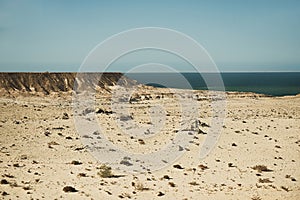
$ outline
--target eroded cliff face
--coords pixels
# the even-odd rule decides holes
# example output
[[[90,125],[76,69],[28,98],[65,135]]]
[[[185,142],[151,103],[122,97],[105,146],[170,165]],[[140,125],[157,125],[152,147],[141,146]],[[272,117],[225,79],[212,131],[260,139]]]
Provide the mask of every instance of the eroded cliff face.
[[[35,93],[50,94],[53,92],[70,92],[74,90],[74,88],[79,88],[83,86],[92,89],[100,89],[109,90],[109,86],[117,85],[132,85],[137,84],[137,82],[126,77],[121,73],[56,73],[47,73],[49,72],[41,73],[6,73],[2,72],[0,75],[0,90],[2,94],[23,93]]]

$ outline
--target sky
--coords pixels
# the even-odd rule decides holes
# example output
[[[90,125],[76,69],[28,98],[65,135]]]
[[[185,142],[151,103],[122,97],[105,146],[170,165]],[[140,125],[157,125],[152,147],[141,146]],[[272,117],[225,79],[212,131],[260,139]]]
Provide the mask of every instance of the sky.
[[[97,45],[112,35],[134,28],[147,27],[159,27],[171,29],[181,32],[191,37],[204,47],[216,64],[220,71],[300,71],[300,0],[212,0],[208,1],[196,0],[177,1],[173,0],[118,0],[96,1],[68,0],[0,0],[0,71],[77,71],[89,52]],[[128,70],[121,67],[154,61],[160,63],[178,66],[183,71],[188,71],[179,59],[164,53],[144,51],[135,55],[131,55],[115,63],[115,70]]]

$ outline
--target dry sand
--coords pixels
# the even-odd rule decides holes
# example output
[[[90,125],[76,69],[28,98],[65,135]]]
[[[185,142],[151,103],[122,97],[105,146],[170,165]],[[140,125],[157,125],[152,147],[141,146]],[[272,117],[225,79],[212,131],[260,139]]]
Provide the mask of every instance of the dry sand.
[[[101,163],[92,156],[82,142],[75,128],[73,117],[72,100],[70,95],[27,96],[5,97],[0,97],[0,174],[1,178],[0,191],[0,199],[153,199],[264,199],[300,199],[300,132],[300,96],[282,97],[258,97],[254,94],[238,93],[232,93],[227,96],[226,116],[222,133],[217,144],[210,154],[204,160],[199,160],[199,147],[207,135],[203,134],[198,134],[193,142],[182,157],[161,170],[136,174],[126,173],[113,169],[114,177],[104,178],[99,175]],[[176,103],[168,95],[168,89],[153,89],[153,91],[143,91],[152,94],[165,94],[164,98],[159,99],[154,96],[139,101],[130,105],[134,119],[142,124],[149,122],[147,106],[159,103],[166,105],[168,112],[167,124],[163,130],[164,134],[157,136],[157,144],[151,138],[144,140],[145,144],[136,138],[131,139],[118,132],[118,128],[114,125],[113,114],[103,113],[97,114],[98,121],[106,128],[107,137],[114,143],[132,151],[145,152],[162,146],[164,141],[174,136],[176,127]],[[204,99],[199,101],[201,116],[201,120],[209,124],[209,100]],[[98,97],[101,101],[98,106],[108,111],[109,93]],[[203,127],[204,133],[207,128]],[[265,167],[254,167],[260,165]]]

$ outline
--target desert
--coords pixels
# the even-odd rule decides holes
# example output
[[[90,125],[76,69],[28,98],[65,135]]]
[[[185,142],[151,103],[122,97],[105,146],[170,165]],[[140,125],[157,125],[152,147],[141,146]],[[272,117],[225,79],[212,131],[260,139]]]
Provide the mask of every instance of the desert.
[[[254,200],[277,199],[300,199],[299,171],[300,153],[300,95],[275,97],[252,93],[234,92],[226,92],[226,111],[220,136],[210,153],[203,159],[199,159],[199,150],[208,134],[212,114],[210,110],[211,101],[207,91],[175,89],[176,93],[184,96],[188,99],[197,96],[198,111],[200,114],[198,126],[188,146],[178,150],[184,152],[181,156],[157,170],[145,170],[134,173],[119,170],[100,161],[94,156],[84,141],[86,139],[97,140],[97,133],[89,133],[84,137],[78,133],[74,118],[73,83],[75,74],[67,73],[42,73],[38,75],[30,73],[15,73],[14,77],[8,73],[1,73],[0,122],[0,171],[1,181],[0,185],[1,199],[195,199],[250,199]],[[120,119],[126,128],[126,122],[134,121],[134,124],[149,125],[158,121],[149,117],[150,107],[159,104],[164,108],[166,116],[162,129],[151,137],[141,138],[124,133],[114,117],[116,114],[110,105],[114,88],[121,74],[104,75],[104,81],[99,84],[94,110],[91,110],[103,130],[103,135],[118,148],[123,147],[127,152],[145,154],[159,150],[177,134],[180,125],[178,103],[168,88],[158,88],[140,85],[135,92],[135,102],[123,102],[130,110],[130,118]],[[134,85],[135,81],[126,79],[122,83],[126,85]],[[123,162],[125,167],[134,161],[129,158]]]

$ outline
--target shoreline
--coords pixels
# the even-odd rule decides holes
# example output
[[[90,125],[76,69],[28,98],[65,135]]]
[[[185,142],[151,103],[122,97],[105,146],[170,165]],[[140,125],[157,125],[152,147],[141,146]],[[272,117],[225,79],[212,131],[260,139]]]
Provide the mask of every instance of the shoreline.
[[[119,72],[79,72],[81,73],[75,72],[0,72],[0,78],[2,79],[0,82],[0,92],[2,91],[3,94],[12,92],[13,93],[18,92],[23,93],[27,92],[33,94],[41,91],[45,93],[48,93],[53,91],[57,92],[61,91],[64,92],[68,92],[74,89],[76,76],[78,78],[90,78],[90,81],[97,81],[97,76],[102,76],[103,75],[102,79],[104,79],[104,84],[110,85],[113,84],[118,84],[118,80],[122,77],[127,81],[127,86],[134,84],[143,84],[136,81],[127,76],[123,73]],[[261,96],[275,97],[296,96],[300,94],[300,93],[294,94],[275,95],[268,93],[264,92],[246,91],[242,91],[234,89],[232,90],[226,90],[226,86],[224,87],[226,94],[238,93],[251,94]],[[209,91],[206,89],[193,89],[196,91]],[[171,89],[183,89],[185,88],[172,87],[168,87]],[[45,91],[42,87],[48,82]],[[86,75],[89,77],[84,77]],[[38,83],[38,85],[35,84]]]

